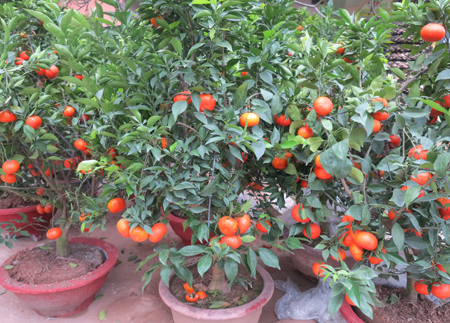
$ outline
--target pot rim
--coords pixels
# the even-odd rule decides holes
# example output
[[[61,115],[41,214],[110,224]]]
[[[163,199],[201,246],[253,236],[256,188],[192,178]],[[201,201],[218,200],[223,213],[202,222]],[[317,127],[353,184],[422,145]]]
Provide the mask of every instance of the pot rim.
[[[169,213],[166,218],[170,220],[171,221],[176,222],[181,224],[185,221],[187,220],[176,216],[171,213]]]
[[[222,321],[229,320],[246,316],[260,309],[270,301],[274,291],[274,283],[272,278],[268,272],[261,266],[257,265],[256,270],[262,277],[264,284],[261,294],[254,300],[246,304],[240,306],[227,309],[206,309],[194,307],[186,304],[180,301],[173,296],[169,289],[162,280],[160,280],[159,287],[159,294],[164,303],[173,310],[182,314],[199,320]],[[173,276],[174,272],[172,270],[171,277]]]
[[[49,284],[27,284],[19,283],[10,278],[7,272],[3,268],[12,256],[18,253],[16,253],[4,261],[0,268],[0,285],[6,289],[15,293],[32,294],[54,293],[76,289],[89,284],[109,273],[116,263],[118,259],[118,249],[112,244],[101,239],[82,237],[76,237],[69,240],[69,243],[80,243],[95,247],[99,247],[106,253],[107,257],[106,261],[99,267],[93,271],[75,279]],[[27,248],[30,249],[46,244],[44,243],[40,243]]]
[[[339,308],[339,310],[344,319],[349,323],[364,323],[364,321],[355,313],[350,305],[344,297],[340,310]]]
[[[1,209],[0,207],[0,216],[3,215],[9,215],[19,213],[19,212],[24,213],[29,212],[36,211],[36,207],[40,204],[38,203],[34,204],[36,205],[32,205],[25,207],[13,208],[9,208]]]

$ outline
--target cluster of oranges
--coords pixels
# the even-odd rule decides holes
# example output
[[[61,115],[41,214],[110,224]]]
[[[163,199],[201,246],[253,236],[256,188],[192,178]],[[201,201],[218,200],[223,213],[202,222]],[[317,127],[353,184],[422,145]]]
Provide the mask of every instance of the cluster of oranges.
[[[220,243],[224,243],[231,248],[236,249],[240,247],[242,243],[242,240],[239,234],[237,234],[239,228],[239,233],[242,234],[246,232],[251,225],[251,220],[248,214],[246,214],[243,216],[235,219],[229,216],[225,216],[220,218],[218,222],[218,227],[220,231],[224,236],[220,239]]]
[[[308,226],[309,226],[310,232],[311,235],[309,237],[306,226],[303,230],[303,235],[308,238],[312,240],[313,240],[319,237],[321,233],[321,229],[319,225],[316,223],[310,223],[312,221],[307,216],[304,220],[303,218],[302,220],[301,213],[304,208],[303,209],[303,204],[298,204],[292,209],[291,214],[292,218],[296,221],[304,224],[309,223]]]
[[[200,101],[200,106],[199,108],[200,112],[204,113],[204,110],[213,111],[215,107],[216,103],[216,101],[211,94],[201,94],[199,95],[201,102]],[[191,91],[183,91],[178,94],[173,98],[173,102],[175,103],[179,101],[187,101],[188,104],[192,103],[191,95]]]

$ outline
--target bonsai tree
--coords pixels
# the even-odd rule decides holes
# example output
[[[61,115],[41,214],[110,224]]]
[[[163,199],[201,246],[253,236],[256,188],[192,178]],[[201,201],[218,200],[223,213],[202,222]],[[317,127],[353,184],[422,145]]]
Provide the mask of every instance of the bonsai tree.
[[[128,97],[122,90],[128,86],[116,72],[136,71],[136,64],[130,59],[119,54],[127,45],[130,50],[122,55],[135,55],[148,30],[135,25],[126,26],[124,11],[116,14],[123,23],[120,34],[113,28],[104,28],[100,22],[110,25],[114,24],[104,19],[100,8],[95,19],[87,19],[77,11],[60,9],[54,0],[39,3],[26,1],[2,5],[1,77],[0,140],[2,144],[1,171],[2,184],[0,190],[5,192],[41,202],[37,211],[48,212],[53,208],[61,211],[60,217],[53,222],[55,227],[46,232],[49,239],[57,239],[56,253],[64,257],[68,252],[68,232],[71,225],[79,225],[82,231],[91,231],[99,227],[104,229],[106,210],[114,213],[122,211],[127,206],[121,192],[108,190],[103,183],[105,178],[119,168],[115,163],[121,162],[120,167],[127,166],[133,163],[119,156],[113,147],[109,147],[109,138],[116,136],[106,130],[94,129],[93,120],[98,119],[116,109],[120,109],[122,100],[126,101]],[[109,58],[98,54],[106,51],[110,54]],[[99,196],[99,188],[103,188],[103,195]],[[127,38],[127,44],[121,41],[122,37]],[[45,38],[36,32],[45,32]],[[19,36],[26,31],[27,37]],[[46,42],[41,39],[51,40],[51,44]]]

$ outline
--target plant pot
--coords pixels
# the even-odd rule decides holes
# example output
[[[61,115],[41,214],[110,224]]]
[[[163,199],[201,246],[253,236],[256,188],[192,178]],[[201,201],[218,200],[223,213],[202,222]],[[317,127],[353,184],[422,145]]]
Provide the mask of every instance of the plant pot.
[[[346,300],[344,297],[343,302],[343,303],[339,311],[345,320],[349,323],[365,323],[353,310],[353,309],[350,305]]]
[[[173,296],[169,289],[161,279],[159,284],[159,294],[165,304],[171,308],[174,323],[210,323],[215,322],[238,323],[258,323],[264,305],[268,303],[272,296],[274,291],[274,283],[272,278],[267,271],[258,265],[257,270],[262,277],[264,283],[264,287],[260,295],[252,301],[244,305],[228,309],[206,309],[194,307],[180,301]],[[173,271],[171,275],[173,277]]]
[[[87,308],[93,301],[96,293],[102,286],[106,279],[108,274],[115,265],[118,259],[118,250],[114,245],[99,239],[80,237],[70,239],[69,243],[81,243],[101,249],[106,257],[106,261],[99,267],[93,271],[85,275],[72,280],[49,284],[38,284],[34,285],[18,283],[11,279],[8,274],[2,267],[8,263],[7,259],[0,268],[0,285],[6,289],[13,292],[28,307],[33,309],[39,314],[46,317],[66,317],[71,316],[80,312]],[[28,249],[36,247],[34,246]]]
[[[46,231],[45,227],[49,227],[49,223],[54,213],[49,213],[39,214],[36,209],[37,205],[30,206],[17,208],[5,209],[0,209],[0,220],[1,226],[4,230],[8,224],[3,222],[10,222],[16,226],[20,230],[28,232],[35,241],[41,240],[41,231]],[[18,213],[24,213],[28,222],[18,222],[15,220],[23,220],[21,215]],[[45,221],[37,221],[38,217]],[[7,233],[11,230],[6,230]],[[52,212],[56,212],[56,208],[55,210]]]
[[[171,227],[175,233],[175,234],[181,238],[183,243],[185,246],[190,245],[191,245],[191,240],[193,233],[192,229],[187,227],[185,231],[183,228],[183,222],[187,219],[184,219],[177,217],[170,213],[169,213],[167,217],[168,220]],[[196,240],[198,241],[194,244],[196,245],[201,244],[207,244],[207,242],[200,243],[200,241]],[[214,236],[210,233],[210,238]],[[165,214],[161,210],[162,215]]]
[[[295,249],[290,256],[292,262],[295,268],[299,270],[304,275],[312,278],[317,279],[317,278],[313,272],[312,269],[313,264],[317,262],[325,262],[322,256],[322,250],[315,249],[310,246],[306,244],[301,244],[305,249]],[[349,251],[346,251],[346,258],[344,261],[350,269],[357,263],[355,262]],[[325,264],[335,267],[339,267],[341,266],[340,262],[334,260],[329,257]]]

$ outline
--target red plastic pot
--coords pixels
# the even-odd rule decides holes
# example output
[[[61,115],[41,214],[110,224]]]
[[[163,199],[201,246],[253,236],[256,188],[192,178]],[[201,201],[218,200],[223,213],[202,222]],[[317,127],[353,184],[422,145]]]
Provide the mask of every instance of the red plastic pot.
[[[166,219],[169,219],[169,223],[175,234],[181,238],[184,245],[191,245],[191,240],[193,233],[192,229],[188,228],[187,227],[185,231],[183,228],[183,222],[186,220],[173,215],[170,212]],[[208,242],[199,243],[201,242],[197,240],[196,245],[199,244],[205,244]],[[214,236],[212,235],[214,234],[210,233],[210,237]],[[161,210],[162,214],[164,213]]]
[[[118,250],[114,245],[99,239],[80,237],[70,239],[69,243],[80,243],[99,248],[103,250],[107,258],[105,262],[98,268],[92,272],[75,279],[52,284],[42,284],[32,285],[19,283],[11,279],[3,267],[8,264],[9,259],[4,262],[0,268],[0,285],[6,289],[13,292],[28,307],[32,308],[39,314],[46,317],[66,317],[71,316],[80,312],[87,308],[93,301],[96,293],[102,286],[106,279],[108,274],[115,265],[118,259]],[[28,249],[36,247],[34,246]]]
[[[41,231],[46,231],[45,227],[49,227],[49,222],[54,214],[50,213],[39,214],[36,209],[37,205],[30,206],[18,208],[4,209],[0,209],[0,220],[1,226],[4,230],[8,224],[3,222],[10,222],[16,226],[19,229],[23,231],[27,231],[35,241],[39,241],[41,238]],[[15,220],[23,220],[19,212],[25,214],[28,222],[18,222]],[[37,221],[38,217],[45,221]],[[52,211],[56,213],[56,210]]]
[[[349,323],[366,323],[359,317],[358,317],[356,313],[355,313],[350,305],[344,297],[343,302],[343,303],[339,311],[345,320]]]
[[[194,307],[180,301],[173,296],[169,289],[161,279],[159,284],[159,294],[165,304],[171,308],[174,323],[209,323],[216,322],[239,323],[258,323],[264,305],[268,303],[272,296],[274,291],[274,285],[273,280],[268,272],[258,265],[257,270],[262,277],[264,284],[261,294],[254,300],[246,304],[236,307],[228,309],[206,309]]]

